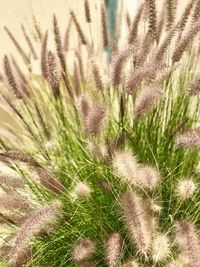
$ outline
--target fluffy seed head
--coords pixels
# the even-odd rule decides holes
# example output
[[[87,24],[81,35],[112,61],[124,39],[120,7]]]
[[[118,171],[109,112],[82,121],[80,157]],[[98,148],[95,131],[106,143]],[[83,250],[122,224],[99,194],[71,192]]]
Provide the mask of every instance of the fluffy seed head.
[[[0,184],[3,185],[4,185],[8,187],[15,188],[23,188],[24,186],[24,182],[21,178],[10,176],[0,176]]]
[[[139,23],[142,16],[143,7],[143,3],[138,9],[135,17],[131,25],[128,39],[128,43],[131,45],[133,45],[133,44],[137,38],[138,30]],[[128,13],[127,14],[128,16]]]
[[[107,262],[109,267],[115,267],[117,264],[121,251],[122,244],[121,243],[121,238],[119,233],[112,233],[108,238],[106,242],[105,241],[106,255]]]
[[[78,21],[76,16],[73,11],[70,11],[70,14],[73,22],[75,26],[79,37],[83,45],[86,45],[87,43],[86,38],[82,29]]]
[[[43,77],[47,80],[49,76],[49,67],[47,53],[47,43],[48,37],[48,33],[47,30],[42,41],[41,57],[41,69]]]
[[[127,61],[130,57],[130,56],[134,56],[135,50],[133,47],[127,47],[116,56],[113,62],[112,79],[112,84],[113,86],[117,86],[121,83],[123,74],[123,70]]]
[[[123,196],[121,202],[124,216],[127,227],[129,232],[132,239],[136,245],[137,248],[140,252],[145,253],[149,250],[150,246],[151,235],[150,231],[148,227],[148,222],[146,221],[147,215],[145,214],[145,210],[143,209],[142,200],[137,194],[132,191],[127,191]]]
[[[85,120],[85,130],[88,135],[97,135],[101,133],[103,128],[104,119],[106,115],[106,109],[102,107],[96,106],[92,106],[94,107],[90,107],[88,115]]]
[[[185,221],[181,221],[176,224],[176,240],[180,248],[182,254],[185,255],[185,256],[188,261],[188,266],[197,267],[199,267],[200,265],[200,246],[199,239],[195,225],[189,222]]]
[[[198,95],[200,91],[200,79],[199,79],[195,81],[191,83],[191,84],[187,90],[190,96],[191,95]]]
[[[157,100],[158,101],[163,95],[163,91],[162,93],[161,89],[154,85],[147,88],[145,88],[141,91],[139,95],[136,99],[135,104],[134,117],[137,118],[141,117],[143,115],[153,107]]]
[[[196,185],[191,179],[187,179],[189,180],[183,180],[179,181],[179,182],[176,189],[177,194],[181,199],[186,200],[192,197],[195,192],[197,186]]]
[[[191,28],[190,26],[190,28],[185,35],[180,41],[177,46],[176,46],[172,56],[172,62],[174,63],[180,61],[185,51],[189,44],[200,30],[200,24],[198,21],[196,24],[195,22]]]
[[[92,62],[92,71],[93,77],[95,84],[96,88],[101,91],[103,91],[104,87],[101,75],[99,69],[99,68],[95,62]]]
[[[75,187],[73,193],[73,194],[76,198],[79,197],[87,199],[88,198],[91,196],[91,188],[84,182],[78,182]]]
[[[16,80],[16,78],[13,72],[13,70],[11,66],[10,62],[7,56],[5,56],[4,59],[3,63],[4,65],[4,70],[7,82],[9,86],[13,92],[16,97],[18,98],[22,98],[22,94],[21,89],[20,89]]]
[[[178,135],[176,139],[177,145],[183,148],[196,148],[200,147],[200,129],[191,129],[186,132],[182,134]]]
[[[3,194],[1,194],[0,199],[0,206],[8,210],[12,210],[15,209],[21,211],[25,211],[30,210],[30,204],[27,198],[23,196],[17,192],[13,191],[10,191],[10,192]]]
[[[102,33],[103,45],[104,47],[108,47],[109,43],[108,27],[107,22],[107,16],[105,7],[104,3],[102,3],[101,8],[101,21]]]
[[[137,91],[138,88],[144,80],[150,79],[155,77],[158,71],[160,71],[166,68],[166,65],[164,64],[160,64],[156,63],[158,64],[152,64],[140,67],[134,71],[134,72],[127,81],[125,86],[125,90],[130,94]]]
[[[89,1],[88,0],[84,0],[84,4],[85,16],[87,22],[90,23],[91,23],[91,14],[90,10]]]
[[[80,112],[84,120],[85,118],[86,120],[87,115],[88,116],[91,105],[90,100],[87,96],[83,95],[81,95],[78,99],[77,103],[78,109]]]
[[[117,174],[126,182],[133,184],[137,183],[136,177],[137,169],[138,165],[136,157],[129,152],[127,151],[125,152],[121,152],[116,154],[113,159],[113,167]]]
[[[170,252],[170,243],[168,237],[164,234],[159,234],[154,238],[152,246],[152,257],[155,262],[162,261],[167,257],[169,256]]]
[[[139,184],[146,189],[150,189],[151,190],[155,188],[158,184],[160,180],[160,176],[157,170],[154,168],[150,166],[145,166],[143,167],[139,167],[137,171],[137,179]]]
[[[34,168],[39,178],[40,182],[44,187],[53,192],[57,194],[61,194],[64,190],[64,188],[60,181],[59,181],[49,172],[45,169],[41,167],[36,167]]]
[[[39,234],[42,229],[46,226],[51,223],[56,219],[58,215],[58,211],[61,205],[62,204],[58,201],[53,201],[50,206],[45,206],[34,212],[28,216],[26,220],[22,223],[16,235],[14,243],[11,250],[10,259],[10,264],[15,266],[16,264],[23,255],[27,252],[28,248],[28,244],[31,238]]]
[[[53,53],[49,51],[48,56],[48,69],[49,67],[48,76],[48,80],[51,86],[54,97],[57,98],[60,94],[59,84],[60,82],[61,76],[61,72],[60,72],[58,63],[56,57]]]
[[[72,255],[74,260],[79,262],[80,261],[88,259],[95,251],[95,245],[93,241],[92,242],[89,238],[85,238],[81,240],[73,247]]]

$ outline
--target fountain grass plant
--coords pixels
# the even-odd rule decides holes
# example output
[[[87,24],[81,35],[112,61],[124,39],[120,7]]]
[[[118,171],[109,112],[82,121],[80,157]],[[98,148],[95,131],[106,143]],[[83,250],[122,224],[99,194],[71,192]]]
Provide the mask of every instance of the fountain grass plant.
[[[56,49],[55,53],[48,49],[48,33],[43,33],[34,17],[35,34],[31,39],[23,26],[23,33],[32,53],[30,59],[9,30],[5,29],[25,62],[29,75],[24,75],[16,61],[6,55],[3,63],[4,71],[1,88],[1,106],[13,122],[2,125],[1,134],[0,218],[1,222],[1,257],[6,266],[27,266],[31,267],[48,266],[60,267],[69,266],[133,267],[142,266],[182,266],[196,267],[200,266],[200,246],[198,232],[200,223],[199,164],[200,133],[199,126],[200,111],[199,102],[200,85],[199,80],[200,65],[199,60],[200,2],[196,0],[189,2],[179,19],[175,15],[175,10],[182,5],[169,0],[165,1],[162,10],[158,11],[157,3],[153,0],[146,0],[138,9],[133,19],[122,11],[122,17],[126,18],[127,37],[124,42],[125,49],[121,49],[117,39],[110,40],[106,23],[106,14],[103,2],[99,10],[101,14],[101,29],[102,43],[95,46],[93,40],[85,35],[75,13],[70,11],[71,17],[63,43],[56,16],[54,16],[53,25]],[[66,58],[69,52],[70,34],[73,26],[80,41],[79,46],[83,46],[88,57],[87,61],[78,49],[74,48],[74,70],[69,69]],[[85,23],[90,25],[94,22],[89,1],[85,0],[84,5],[86,19]],[[35,75],[32,70],[31,63],[41,53],[41,75]],[[102,64],[100,58],[105,47],[110,46],[113,42],[111,58]],[[41,51],[34,50],[35,43],[40,44]],[[119,28],[116,37],[121,35]]]

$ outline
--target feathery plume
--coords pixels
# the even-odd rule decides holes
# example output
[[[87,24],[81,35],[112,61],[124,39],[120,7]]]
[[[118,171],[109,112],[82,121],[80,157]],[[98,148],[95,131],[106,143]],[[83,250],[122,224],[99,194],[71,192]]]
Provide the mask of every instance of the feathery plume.
[[[139,267],[139,265],[136,261],[130,260],[128,261],[121,266],[123,267]]]
[[[128,59],[135,54],[135,49],[132,47],[127,47],[116,56],[113,62],[112,79],[112,85],[114,86],[118,86],[121,82],[122,81],[123,69]]]
[[[65,33],[63,46],[64,52],[67,52],[69,49],[70,33],[72,24],[72,19],[70,18],[68,25],[66,29],[66,32]]]
[[[15,75],[14,74],[9,60],[7,56],[5,56],[4,59],[3,63],[4,65],[4,70],[7,82],[9,86],[10,87],[17,98],[22,98],[22,94],[21,90],[18,85],[16,79]]]
[[[85,130],[88,135],[96,135],[101,133],[102,131],[104,121],[106,114],[106,109],[102,107],[97,106],[94,106],[90,107],[88,115],[85,119]]]
[[[64,190],[64,188],[62,184],[52,175],[46,170],[43,168],[38,166],[37,168],[37,166],[34,168],[39,178],[40,182],[44,187],[53,192],[57,194],[61,194]]]
[[[39,164],[29,155],[21,152],[15,151],[7,151],[3,152],[0,152],[0,159],[8,159],[10,161],[18,161],[23,163],[27,163],[28,164],[37,166]]]
[[[150,246],[150,243],[151,235],[148,228],[148,223],[145,219],[145,212],[143,208],[142,201],[142,200],[137,194],[132,191],[128,191],[123,195],[121,203],[123,210],[123,212],[128,230],[130,233],[132,239],[135,243],[137,247],[137,248],[140,252],[145,253],[149,250]]]
[[[17,261],[26,253],[28,248],[28,244],[32,237],[37,236],[44,227],[51,223],[58,217],[59,213],[58,211],[62,204],[58,201],[53,201],[50,206],[48,205],[45,206],[30,214],[20,227],[17,234],[16,235],[14,243],[11,250],[10,257],[10,263],[14,265],[14,267]]]
[[[117,266],[117,265],[121,251],[122,247],[120,234],[118,233],[111,233],[105,243],[106,255],[106,257],[107,263],[109,267],[113,267]]]
[[[58,57],[60,60],[61,65],[64,72],[66,73],[66,66],[65,61],[64,52],[62,44],[60,30],[58,24],[57,17],[56,19],[55,13],[53,17],[53,22],[54,36],[56,47]]]
[[[78,21],[76,16],[73,11],[70,11],[70,13],[72,20],[73,21],[77,31],[79,37],[83,45],[86,45],[87,43],[83,30],[82,30],[80,25]]]
[[[51,86],[54,97],[57,98],[59,97],[60,93],[59,82],[60,84],[61,74],[59,68],[59,66],[57,62],[56,56],[50,51],[48,53],[48,65],[49,69],[48,74],[49,72],[48,80]]]
[[[43,37],[41,29],[39,24],[35,16],[33,15],[32,17],[33,21],[33,25],[36,33],[39,40],[42,40]]]
[[[143,66],[135,70],[135,72],[131,75],[126,84],[126,86],[125,88],[127,92],[131,94],[131,93],[135,92],[144,80],[153,78],[157,73],[157,72],[162,70],[167,67],[166,66],[165,64],[152,64],[150,65],[146,65],[144,68]]]
[[[139,167],[137,170],[137,179],[139,184],[146,189],[148,189],[153,190],[158,184],[160,180],[160,176],[157,170],[154,168],[150,166],[142,166],[144,167]]]
[[[178,222],[176,226],[176,240],[180,248],[182,254],[187,258],[189,266],[195,267],[199,267],[200,265],[200,248],[199,239],[195,225],[189,222],[185,221],[180,221],[182,222]]]
[[[140,117],[143,115],[153,107],[156,101],[158,101],[163,95],[163,91],[162,93],[161,89],[154,85],[151,86],[143,89],[140,93],[138,97],[136,98],[135,103],[134,115],[135,119]]]
[[[84,8],[85,14],[86,22],[91,23],[91,14],[90,10],[89,1],[88,0],[84,0]]]
[[[102,33],[103,45],[104,47],[108,47],[109,45],[109,37],[108,32],[107,17],[105,6],[105,5],[102,1],[101,8],[101,21]]]
[[[23,180],[21,178],[12,176],[7,176],[1,175],[0,178],[0,185],[4,185],[8,187],[17,188],[23,188],[25,184]]]
[[[34,47],[32,42],[30,38],[27,33],[23,24],[21,24],[21,28],[26,41],[33,56],[36,61],[38,57],[37,58],[37,54]]]
[[[164,39],[156,52],[153,62],[157,63],[162,62],[163,57],[166,51],[168,46],[169,46],[171,41],[177,30],[177,25],[174,25],[167,33]]]
[[[80,261],[88,259],[95,251],[95,245],[93,241],[92,242],[89,238],[85,238],[81,240],[73,247],[72,255],[74,260],[79,262]]]
[[[172,62],[174,63],[180,61],[181,57],[182,59],[183,54],[191,41],[200,30],[200,22],[196,22],[198,23],[194,23],[190,29],[189,29],[185,35],[180,41],[178,45],[176,45],[175,49],[172,55]]]
[[[12,191],[9,192],[4,194],[1,194],[0,199],[0,206],[6,209],[7,210],[11,210],[16,209],[20,211],[25,211],[30,210],[30,204],[27,198],[21,195],[18,192]]]
[[[146,3],[148,6],[148,21],[149,25],[148,27],[148,31],[152,39],[155,39],[156,38],[157,24],[156,26],[157,22],[157,18],[156,5],[155,0],[147,0]]]
[[[113,168],[120,177],[121,178],[126,182],[130,183],[131,184],[135,184],[138,182],[136,173],[137,173],[138,164],[137,161],[136,157],[134,155],[127,151],[123,152],[121,152],[116,154],[113,158],[113,163],[112,161]]]
[[[78,182],[75,187],[72,193],[71,192],[72,200],[74,201],[79,197],[84,199],[88,199],[91,195],[91,188],[84,182]]]
[[[178,27],[181,33],[183,31],[190,15],[190,14],[195,2],[197,1],[195,0],[190,0],[186,7],[185,8],[182,15],[180,20],[178,24]]]
[[[49,76],[49,65],[48,63],[47,48],[48,33],[47,30],[42,41],[41,57],[41,69],[43,77],[47,80]]]
[[[18,42],[10,31],[5,25],[4,28],[4,29],[14,44],[16,48],[21,56],[23,60],[26,65],[30,65],[31,61],[30,63],[30,60],[24,51],[21,47]]]
[[[200,79],[196,80],[192,82],[187,90],[190,96],[191,95],[195,95],[199,94],[200,90]]]
[[[100,145],[99,144],[94,142],[90,142],[88,145],[89,150],[93,156],[101,159],[105,159],[104,158],[106,155],[106,151],[104,151],[104,148]]]
[[[99,69],[99,68],[95,62],[93,60],[92,65],[92,71],[93,77],[95,84],[96,88],[100,91],[103,91],[104,89],[104,87],[101,75]]]
[[[177,195],[183,200],[186,200],[192,197],[195,192],[195,191],[197,187],[195,183],[190,179],[187,179],[179,181],[177,186],[176,191]]]
[[[138,28],[140,20],[141,20],[143,8],[143,4],[141,4],[138,9],[134,19],[130,27],[130,30],[128,38],[128,42],[131,46],[136,41],[138,32]]]
[[[73,79],[73,83],[76,94],[76,96],[80,96],[81,92],[81,79],[79,69],[76,63],[77,62],[74,62],[74,66]]]
[[[89,113],[91,105],[90,100],[87,96],[83,95],[81,95],[78,99],[77,103],[78,107],[78,109],[80,112],[83,118],[83,120],[85,120]]]
[[[170,252],[170,244],[169,239],[166,234],[159,234],[153,239],[152,250],[152,257],[154,261],[155,262],[159,262],[164,260],[169,256]]]
[[[176,2],[176,0],[166,0],[167,17],[167,29],[170,29],[174,22],[175,18]]]
[[[186,148],[196,148],[200,147],[200,129],[191,129],[186,132],[182,134],[179,134],[176,138],[176,142],[179,147]]]
[[[196,0],[196,3],[194,5],[193,20],[194,21],[198,21],[199,20],[200,12],[200,0]]]

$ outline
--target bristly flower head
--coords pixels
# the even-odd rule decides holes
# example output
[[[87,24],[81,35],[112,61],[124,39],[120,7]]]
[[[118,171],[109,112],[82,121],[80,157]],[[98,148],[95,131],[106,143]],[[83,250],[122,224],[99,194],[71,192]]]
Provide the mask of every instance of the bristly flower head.
[[[22,92],[18,84],[12,68],[11,65],[11,64],[7,56],[5,56],[4,59],[4,70],[7,81],[8,84],[11,89],[17,98],[22,98]]]
[[[75,187],[72,193],[71,194],[71,195],[73,199],[74,202],[78,197],[80,197],[86,199],[90,197],[91,195],[91,188],[84,182],[78,182]]]
[[[138,118],[148,111],[153,107],[157,100],[159,100],[163,95],[163,91],[162,93],[161,89],[154,85],[151,86],[142,90],[136,100],[135,105],[135,109],[134,114],[135,118]]]
[[[11,250],[10,261],[11,265],[15,265],[22,256],[26,253],[28,248],[28,244],[31,238],[39,234],[42,229],[50,223],[52,223],[54,219],[55,220],[58,215],[58,211],[61,205],[60,201],[55,201],[51,203],[51,206],[45,206],[34,212],[22,223],[15,238],[15,241],[13,245]]]
[[[190,85],[187,91],[188,91],[189,95],[198,95],[200,91],[200,79],[193,81]]]
[[[81,240],[76,244],[75,244],[73,248],[72,255],[74,260],[79,262],[80,261],[85,260],[91,257],[92,255],[95,251],[95,245],[93,241],[92,242],[89,238],[85,238]]]
[[[145,166],[143,167],[139,167],[137,171],[137,178],[138,182],[143,188],[152,190],[153,189],[157,186],[160,180],[160,175],[156,169],[150,166]]]
[[[168,237],[164,234],[159,234],[153,239],[152,250],[152,257],[155,263],[156,262],[162,261],[169,256],[170,252],[170,243]]]
[[[102,107],[97,106],[94,106],[90,107],[88,115],[85,120],[85,130],[88,135],[92,135],[94,136],[99,134],[102,132],[103,128],[104,119],[106,115],[106,109]]]
[[[194,194],[197,187],[195,183],[190,179],[188,179],[183,180],[179,181],[179,182],[176,189],[177,194],[182,200],[186,200],[192,197]]]
[[[177,136],[176,141],[178,146],[185,148],[196,148],[200,147],[200,129],[191,129],[186,132]]]
[[[187,258],[188,262],[188,266],[197,267],[199,267],[200,265],[200,248],[199,237],[195,225],[189,222],[185,221],[180,221],[182,222],[178,222],[176,226],[176,240],[180,248],[182,254]]]
[[[112,233],[108,238],[106,242],[105,241],[106,255],[107,262],[109,267],[115,267],[117,265],[121,251],[122,246],[121,242],[121,238],[119,233]]]
[[[116,154],[113,159],[113,167],[117,174],[126,182],[133,184],[137,183],[137,175],[136,177],[137,169],[138,165],[136,157],[132,154],[129,152],[128,151],[124,152],[116,153]]]
[[[115,58],[113,63],[112,78],[112,84],[113,86],[117,86],[122,82],[123,70],[125,66],[126,63],[130,57],[130,56],[134,56],[135,52],[135,48],[129,46],[119,53]]]
[[[125,220],[128,230],[133,241],[136,245],[137,249],[141,252],[145,254],[147,253],[150,247],[151,233],[151,229],[149,229],[149,225],[147,220],[145,219],[148,217],[145,210],[143,209],[142,200],[137,194],[132,191],[126,191],[123,196],[121,203]]]

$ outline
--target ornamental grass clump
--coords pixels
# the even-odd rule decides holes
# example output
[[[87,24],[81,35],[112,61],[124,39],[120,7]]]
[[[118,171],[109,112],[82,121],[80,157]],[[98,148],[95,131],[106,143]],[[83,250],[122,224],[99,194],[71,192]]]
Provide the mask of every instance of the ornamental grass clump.
[[[96,6],[85,0],[82,4],[82,14],[77,14],[76,10],[68,10],[66,30],[64,35],[60,28],[59,18],[55,14],[52,19],[52,30],[42,29],[34,16],[31,32],[22,24],[22,30],[27,49],[24,49],[9,29],[9,25],[4,28],[20,57],[15,57],[7,52],[2,62],[0,100],[2,113],[9,119],[2,119],[0,133],[0,222],[1,226],[0,259],[7,267],[37,267],[41,266],[68,267],[144,267],[148,266],[161,267],[200,267],[200,238],[199,234],[200,220],[200,195],[199,191],[200,171],[199,149],[200,145],[200,86],[199,82],[200,64],[199,52],[200,10],[200,0],[191,0],[182,11],[180,1],[165,1],[160,11],[159,1],[147,0],[140,3],[133,17],[124,9],[118,10],[116,36],[111,35],[107,25],[108,14],[104,1],[99,2]],[[40,73],[34,73],[35,60],[40,66]],[[99,33],[97,39],[94,29]]]

